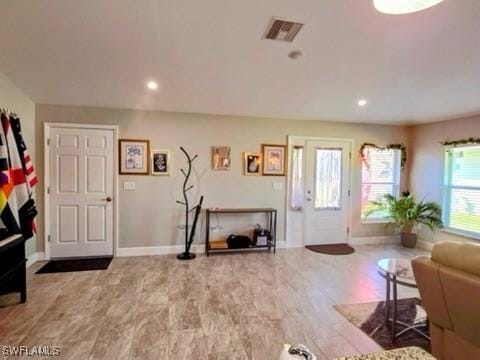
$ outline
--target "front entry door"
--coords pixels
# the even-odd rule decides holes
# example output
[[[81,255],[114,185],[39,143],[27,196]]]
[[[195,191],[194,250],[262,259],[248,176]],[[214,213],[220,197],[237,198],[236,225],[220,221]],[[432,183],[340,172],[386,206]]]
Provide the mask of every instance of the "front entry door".
[[[346,141],[316,141],[307,141],[306,146],[305,193],[304,233],[306,245],[348,243],[349,194],[351,143]]]
[[[114,144],[114,130],[104,129],[50,127],[48,152],[49,160],[49,192],[49,245],[51,258],[96,256],[101,255],[113,255],[113,232],[114,222],[113,218]]]

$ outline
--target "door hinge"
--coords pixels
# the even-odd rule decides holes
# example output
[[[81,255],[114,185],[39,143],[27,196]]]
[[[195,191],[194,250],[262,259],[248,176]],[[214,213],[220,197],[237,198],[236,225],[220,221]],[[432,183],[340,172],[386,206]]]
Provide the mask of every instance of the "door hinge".
[[[50,188],[48,185],[47,190],[47,194],[50,194]]]
[[[349,159],[352,159],[352,154],[353,153],[349,152]]]
[[[348,195],[350,198],[351,193],[350,189],[349,191],[348,189]]]
[[[51,240],[51,235],[48,235],[48,242],[52,241]]]
[[[50,146],[50,138],[47,138],[47,146]]]
[[[350,232],[350,230],[348,226],[347,228],[347,234],[351,233]]]

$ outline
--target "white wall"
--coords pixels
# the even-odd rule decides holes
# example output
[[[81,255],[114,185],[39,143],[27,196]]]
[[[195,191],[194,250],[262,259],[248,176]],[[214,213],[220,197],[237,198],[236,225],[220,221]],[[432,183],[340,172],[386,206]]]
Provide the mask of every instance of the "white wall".
[[[443,197],[444,155],[442,142],[446,140],[458,140],[467,138],[480,136],[480,116],[475,117],[451,120],[410,127],[410,133],[411,143],[410,176],[411,191],[419,198],[437,202],[442,205]],[[440,231],[433,233],[425,229],[420,232],[421,238],[430,242],[436,242],[444,240],[471,241],[472,239]]]
[[[22,131],[27,147],[35,165],[36,165],[35,138],[35,106],[34,102],[11,82],[7,77],[0,73],[0,107],[6,107],[17,113],[21,119]],[[36,252],[36,240],[34,238],[27,241],[26,246],[26,253],[28,256]]]
[[[357,155],[361,144],[367,141],[381,144],[392,143],[408,143],[408,129],[404,127],[311,121],[272,119],[162,112],[47,105],[37,105],[36,117],[37,153],[43,155],[43,123],[48,122],[66,122],[119,125],[120,138],[150,139],[152,148],[172,150],[173,166],[172,176],[166,177],[142,176],[120,176],[120,188],[124,181],[136,181],[137,191],[125,192],[120,189],[120,232],[119,247],[154,246],[181,244],[181,235],[176,227],[181,221],[181,207],[174,202],[180,195],[182,176],[179,168],[186,163],[178,147],[182,145],[188,150],[199,155],[194,180],[196,195],[205,194],[204,207],[273,207],[279,210],[278,239],[285,240],[286,177],[255,177],[242,175],[242,155],[243,151],[258,152],[262,143],[287,144],[287,135],[351,138],[355,140],[354,151],[352,195],[352,236],[372,236],[385,234],[384,225],[360,224],[360,159]],[[232,149],[232,169],[228,171],[212,171],[211,166],[211,147],[215,145],[230,145]],[[238,230],[228,226],[238,219],[225,219],[220,219],[225,234]],[[241,226],[253,225],[258,219],[245,219]],[[281,182],[284,186],[282,190],[273,190],[274,182]],[[39,203],[43,202],[43,183],[38,190]],[[199,230],[199,243],[204,241],[203,225]],[[404,185],[409,181],[406,171],[403,177]],[[43,176],[43,165],[39,165],[39,176]],[[39,234],[43,231],[43,220],[41,218]],[[43,237],[39,241],[39,249],[43,249]]]
[[[244,117],[206,115],[46,105],[37,105],[0,72],[0,105],[15,110],[21,118],[24,137],[35,164],[40,182],[37,193],[39,210],[43,209],[43,122],[69,122],[119,125],[121,138],[146,138],[151,140],[152,148],[169,149],[173,151],[173,174],[169,177],[147,177],[120,176],[120,185],[125,181],[136,181],[138,190],[130,193],[120,192],[120,247],[169,245],[181,243],[181,234],[175,227],[180,223],[181,208],[174,203],[180,193],[181,176],[178,170],[185,162],[177,146],[182,145],[201,156],[196,165],[195,182],[197,186],[197,194],[205,194],[205,207],[216,206],[271,206],[279,209],[279,240],[290,237],[293,245],[300,240],[294,233],[285,234],[286,178],[260,177],[246,177],[242,175],[242,151],[260,151],[260,143],[273,143],[286,144],[288,135],[345,138],[355,139],[354,151],[352,197],[352,237],[363,237],[385,235],[384,225],[360,223],[360,160],[355,155],[361,143],[368,141],[380,144],[395,143],[405,143],[409,154],[408,169],[402,174],[402,188],[411,190],[417,197],[442,203],[443,147],[440,142],[449,139],[460,139],[480,134],[480,116],[407,127],[307,121],[250,118]],[[226,172],[213,172],[210,165],[210,148],[214,145],[232,145],[232,170]],[[27,241],[27,255],[44,250],[43,219],[40,213],[37,247],[34,240]],[[423,230],[420,237],[431,242],[442,240],[472,240],[467,238],[441,232],[431,233]],[[224,236],[260,219],[247,219],[236,228],[231,225],[237,220],[221,219],[224,231],[214,236]],[[275,191],[271,188],[274,182],[281,182],[285,185],[283,191]],[[199,230],[199,241],[204,241],[203,226]]]

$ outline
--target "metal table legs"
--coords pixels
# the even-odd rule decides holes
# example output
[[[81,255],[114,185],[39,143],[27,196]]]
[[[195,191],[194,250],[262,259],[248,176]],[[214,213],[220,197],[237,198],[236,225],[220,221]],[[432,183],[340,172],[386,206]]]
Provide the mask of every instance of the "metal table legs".
[[[385,312],[385,324],[391,323],[392,335],[392,343],[395,343],[397,337],[410,330],[412,330],[416,332],[429,340],[431,339],[426,333],[422,332],[419,328],[428,327],[428,318],[425,324],[415,324],[410,325],[397,319],[397,304],[398,306],[397,281],[396,276],[387,274],[385,277],[386,281],[386,289]],[[397,325],[400,325],[404,327],[402,330],[397,333],[396,328]],[[390,295],[391,289],[393,293],[392,299],[390,299]]]
[[[396,276],[393,276],[391,281],[393,288],[393,304],[392,323],[392,343],[394,343],[396,339],[396,334],[397,314],[397,289]]]
[[[386,291],[385,310],[385,322],[387,325],[390,317],[390,279],[388,275],[385,277],[386,281]]]

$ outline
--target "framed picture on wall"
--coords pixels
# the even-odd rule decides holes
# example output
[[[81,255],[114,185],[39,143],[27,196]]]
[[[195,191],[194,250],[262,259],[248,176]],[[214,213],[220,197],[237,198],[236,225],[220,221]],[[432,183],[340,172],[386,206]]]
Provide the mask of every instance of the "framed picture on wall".
[[[212,168],[215,170],[230,170],[231,162],[231,147],[229,146],[213,146],[212,149]]]
[[[166,150],[152,150],[151,155],[151,175],[170,175],[171,162],[171,158],[170,151]]]
[[[272,176],[286,176],[286,145],[278,145],[262,144],[263,175]]]
[[[120,139],[119,140],[119,174],[138,175],[149,175],[149,161],[148,157],[150,153],[150,145],[149,140]]]
[[[244,155],[244,175],[251,175],[255,176],[261,175],[261,155],[257,153],[253,153],[245,152]]]

